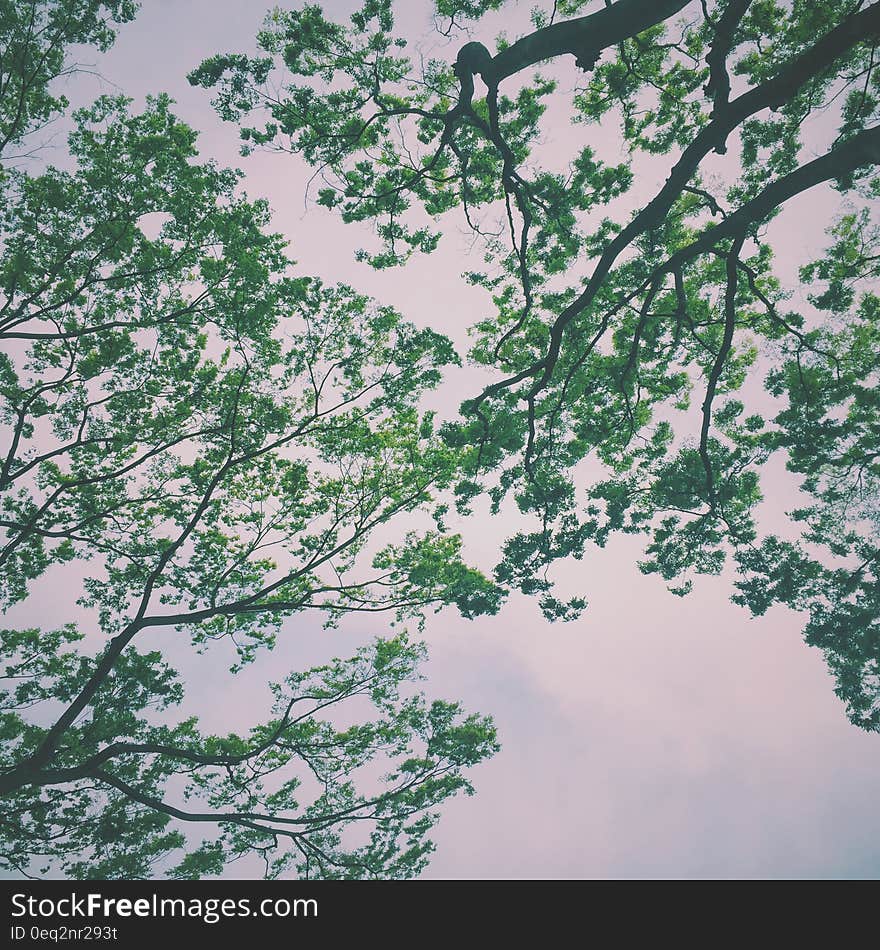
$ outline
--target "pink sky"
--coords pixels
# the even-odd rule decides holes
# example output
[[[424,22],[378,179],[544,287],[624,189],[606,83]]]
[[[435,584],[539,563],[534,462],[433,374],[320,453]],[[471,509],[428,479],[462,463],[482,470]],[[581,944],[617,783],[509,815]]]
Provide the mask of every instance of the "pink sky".
[[[819,653],[801,641],[802,618],[780,609],[757,621],[729,603],[730,578],[703,579],[685,600],[670,596],[659,579],[640,575],[635,563],[641,551],[631,539],[619,539],[560,572],[566,588],[584,593],[591,605],[582,619],[566,625],[545,623],[535,603],[514,597],[497,617],[468,623],[448,610],[430,620],[425,634],[432,654],[426,691],[495,715],[504,749],[474,773],[477,795],[450,804],[434,836],[439,846],[428,877],[860,877],[880,874],[880,740],[849,725]],[[178,102],[179,115],[201,131],[201,155],[244,167],[248,194],[268,197],[302,272],[347,282],[456,338],[481,315],[484,299],[456,277],[468,265],[463,237],[452,232],[439,253],[399,270],[376,273],[353,261],[353,250],[369,239],[317,208],[303,209],[303,185],[307,175],[294,157],[267,155],[239,159],[236,129],[215,119],[206,91],[189,88],[184,75],[209,54],[249,49],[265,9],[259,0],[143,0],[140,17],[121,31],[115,48],[97,64],[101,73],[139,103],[146,92],[168,91]],[[189,701],[209,725],[241,727],[250,696],[262,695],[262,684],[294,665],[343,654],[382,629],[380,619],[352,621],[336,632],[320,632],[314,619],[293,618],[274,653],[265,655],[228,690],[226,655],[200,658]],[[804,222],[819,209],[834,211],[834,195],[817,192],[789,209],[775,227],[784,265],[794,265],[807,246],[821,247],[821,228],[804,237]],[[487,563],[506,526],[482,517],[461,527],[466,537],[482,539],[471,554]],[[46,623],[68,620],[58,598],[16,608],[9,622]],[[775,478],[766,513],[788,508],[786,478]],[[609,131],[567,126],[558,145],[584,140]],[[427,23],[427,7],[409,1],[405,17],[418,30]],[[72,90],[80,98],[111,89],[91,79]],[[436,36],[434,55],[454,56],[455,46]],[[324,10],[342,14],[351,4],[329,1]],[[490,45],[495,34],[489,30],[472,35]],[[459,388],[444,397],[449,405],[463,394]],[[222,704],[214,687],[222,678]]]

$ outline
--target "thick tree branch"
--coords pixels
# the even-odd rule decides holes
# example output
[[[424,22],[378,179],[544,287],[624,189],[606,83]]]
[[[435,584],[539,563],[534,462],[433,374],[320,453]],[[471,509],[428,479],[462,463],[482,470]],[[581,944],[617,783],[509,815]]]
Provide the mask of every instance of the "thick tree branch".
[[[548,383],[558,361],[564,335],[568,325],[589,308],[620,254],[640,236],[661,223],[708,153],[720,143],[748,117],[766,108],[776,108],[789,99],[803,84],[820,73],[855,45],[880,33],[880,2],[867,9],[850,16],[810,48],[780,70],[776,76],[739,97],[724,108],[719,116],[708,124],[685,150],[658,193],[606,247],[582,293],[560,313],[551,327],[549,343],[544,357],[519,373],[486,387],[473,403],[476,407],[486,399],[531,377],[536,379],[526,398],[533,399]],[[850,148],[844,154],[851,158],[854,153]],[[733,234],[734,227],[726,231]]]
[[[789,174],[773,182],[754,198],[729,215],[724,221],[704,232],[695,241],[675,253],[662,268],[665,270],[673,270],[702,253],[710,250],[721,241],[744,234],[769,216],[776,208],[797,195],[824,182],[847,176],[861,167],[880,164],[880,125],[860,133],[821,157],[798,168]]]
[[[730,91],[730,79],[726,65],[726,60],[732,47],[734,33],[752,0],[730,0],[715,28],[715,34],[706,61],[710,70],[709,80],[704,90],[706,94],[713,97],[713,116],[718,115],[728,103]],[[718,150],[723,151],[725,147],[719,146]]]
[[[591,15],[550,25],[519,40],[495,56],[482,74],[484,79],[498,84],[505,79],[544,60],[567,54],[575,55],[581,68],[591,68],[603,50],[614,46],[669,18],[684,8],[690,0],[619,0],[611,5]]]

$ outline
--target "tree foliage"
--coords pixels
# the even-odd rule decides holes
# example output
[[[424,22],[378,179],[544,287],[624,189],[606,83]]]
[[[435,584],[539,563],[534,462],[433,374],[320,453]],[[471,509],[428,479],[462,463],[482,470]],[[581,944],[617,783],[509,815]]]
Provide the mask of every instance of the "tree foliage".
[[[470,785],[464,771],[497,750],[492,721],[412,692],[423,650],[402,633],[271,686],[271,716],[242,735],[210,735],[193,719],[173,716],[185,686],[151,640],[166,628],[201,648],[221,639],[235,646],[235,670],[273,643],[286,617],[315,611],[330,625],[353,611],[417,621],[426,609],[454,603],[467,616],[498,610],[502,589],[463,561],[460,539],[422,517],[454,480],[467,451],[446,444],[419,400],[458,358],[448,340],[353,291],[295,273],[282,238],[271,232],[267,205],[241,193],[240,174],[197,159],[195,132],[175,118],[167,96],[157,96],[138,114],[123,97],[106,97],[72,114],[66,167],[38,166],[2,152],[0,232],[0,417],[5,439],[0,465],[0,595],[4,608],[56,583],[73,560],[83,564],[82,596],[71,595],[70,623],[57,630],[11,629],[2,632],[0,865],[23,874],[63,872],[76,877],[200,876],[248,853],[263,856],[266,875],[410,877],[424,867],[439,804]],[[131,4],[62,0],[2,5],[0,109],[6,145],[27,151],[44,122],[68,110],[51,85],[67,68],[66,47],[74,43],[110,44],[112,23],[132,16]],[[211,824],[202,842],[180,828]]]
[[[880,730],[880,581],[878,577],[878,229],[872,214],[877,195],[880,3],[755,0],[558,0],[538,6],[518,37],[491,38],[491,22],[514,23],[515,5],[498,0],[435,0],[434,26],[462,42],[453,61],[410,56],[388,0],[364,0],[346,23],[314,5],[272,11],[258,37],[260,55],[216,54],[189,79],[213,91],[220,116],[239,125],[244,149],[288,150],[317,170],[319,205],[376,233],[361,260],[387,269],[434,250],[448,226],[462,220],[484,251],[465,278],[486,295],[468,360],[495,377],[449,420],[425,411],[423,399],[461,359],[448,339],[356,291],[297,273],[263,203],[243,194],[240,174],[198,158],[195,135],[160,94],[137,113],[125,98],[106,96],[73,114],[57,89],[77,44],[105,49],[136,9],[128,0],[0,0],[0,531],[0,595],[5,609],[80,573],[85,580],[65,626],[2,630],[0,862],[9,870],[85,877],[202,876],[256,853],[267,875],[412,877],[425,865],[439,805],[470,786],[466,771],[498,749],[492,721],[412,690],[424,649],[401,632],[270,686],[266,720],[229,735],[211,735],[196,719],[175,713],[187,690],[158,643],[231,644],[236,671],[290,630],[289,617],[317,615],[328,625],[359,611],[417,625],[426,611],[453,604],[467,617],[496,612],[509,588],[535,596],[550,619],[577,616],[589,589],[566,601],[551,584],[554,561],[583,557],[618,533],[644,537],[642,567],[685,595],[698,575],[730,570],[736,600],[757,615],[781,604],[805,612],[807,642],[823,649],[852,722]],[[778,213],[821,189],[837,191],[841,213],[825,221],[825,250],[788,275]],[[446,516],[485,502],[495,514],[522,513],[490,578],[468,564]],[[766,530],[767,474],[778,459],[800,486],[804,503]],[[40,163],[39,131],[56,119],[71,129],[61,168]]]
[[[496,571],[498,581],[540,596],[548,616],[569,616],[585,603],[558,601],[544,572],[553,561],[603,546],[615,531],[646,536],[642,571],[661,575],[677,594],[690,590],[693,575],[734,567],[735,599],[758,615],[778,603],[807,612],[806,641],[823,649],[853,723],[880,729],[880,590],[877,570],[878,362],[877,230],[872,213],[877,194],[880,4],[842,0],[818,4],[801,0],[555,2],[538,5],[527,33],[489,45],[474,39],[501,1],[436,0],[435,21],[447,36],[469,28],[454,62],[409,56],[389,0],[365,0],[346,24],[313,5],[271,12],[258,39],[261,55],[219,54],[201,63],[189,79],[213,90],[219,115],[239,124],[244,147],[288,150],[315,168],[323,183],[317,201],[350,222],[372,223],[377,243],[360,255],[375,267],[403,266],[412,253],[431,251],[456,215],[484,242],[484,265],[465,276],[488,294],[487,315],[475,325],[471,361],[496,371],[496,379],[462,405],[462,420],[445,428],[446,444],[471,452],[456,486],[462,511],[484,491],[496,511],[510,497],[535,525],[509,538]],[[767,226],[786,203],[805,200],[820,185],[839,192],[842,214],[827,221],[828,249],[792,282],[776,266],[783,232]],[[772,459],[783,459],[806,497],[784,529],[768,535],[757,517],[763,474]],[[541,141],[571,122],[580,131],[565,157]],[[605,474],[587,480],[597,462]]]

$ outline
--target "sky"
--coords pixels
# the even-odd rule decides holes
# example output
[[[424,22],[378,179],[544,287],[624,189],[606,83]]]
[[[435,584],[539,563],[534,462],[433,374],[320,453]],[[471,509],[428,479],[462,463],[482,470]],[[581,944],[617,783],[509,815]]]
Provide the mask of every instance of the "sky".
[[[622,537],[561,570],[565,588],[586,595],[590,606],[581,619],[567,624],[548,624],[535,603],[514,596],[497,617],[466,621],[449,609],[429,619],[424,635],[431,655],[424,687],[431,696],[462,700],[467,708],[495,716],[503,751],[473,771],[477,794],[448,804],[433,837],[437,845],[428,878],[628,878],[877,877],[880,869],[880,737],[860,732],[848,722],[819,652],[803,645],[803,617],[778,607],[757,620],[729,602],[730,577],[698,579],[694,593],[682,599],[669,595],[660,579],[638,572],[639,543]],[[301,272],[351,283],[419,323],[435,326],[461,341],[466,327],[484,314],[485,299],[457,277],[468,265],[467,241],[453,229],[437,253],[379,274],[353,260],[366,235],[303,201],[308,172],[291,155],[238,156],[237,130],[215,118],[207,91],[188,87],[186,73],[215,52],[248,50],[268,5],[259,0],[144,0],[138,20],[121,28],[117,43],[107,55],[89,54],[98,76],[79,77],[69,91],[76,102],[100,92],[122,91],[141,103],[145,94],[167,91],[177,100],[177,113],[200,131],[201,156],[244,168],[247,193],[268,198]],[[229,657],[210,653],[191,668],[189,701],[207,723],[237,727],[269,678],[278,678],[292,665],[347,654],[371,635],[386,633],[381,620],[357,619],[327,633],[312,619],[293,618],[274,652],[263,655],[231,685],[224,674]],[[834,213],[835,195],[817,191],[775,223],[782,267],[792,269],[821,233],[805,222]],[[458,45],[469,37],[492,45],[492,28],[452,40],[424,32],[430,24],[426,3],[405,3],[405,22],[432,55],[453,58]],[[506,529],[503,520],[483,516],[463,529],[475,559],[487,559]],[[589,137],[613,151],[616,130],[567,126],[548,133],[566,155]],[[64,598],[47,596],[14,609],[9,621],[65,622]],[[776,472],[763,510],[768,522],[795,503],[788,480]],[[324,11],[344,15],[350,4],[329,0]],[[446,399],[461,396],[454,379]],[[649,195],[654,180],[637,183]]]

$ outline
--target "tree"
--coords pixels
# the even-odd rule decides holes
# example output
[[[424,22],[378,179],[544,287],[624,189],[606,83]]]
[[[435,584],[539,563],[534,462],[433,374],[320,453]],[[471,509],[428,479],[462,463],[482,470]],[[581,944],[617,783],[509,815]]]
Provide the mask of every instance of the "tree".
[[[39,580],[63,577],[68,562],[82,562],[88,573],[70,623],[56,630],[2,630],[0,866],[25,874],[63,873],[78,877],[202,876],[248,853],[263,857],[266,876],[295,873],[309,877],[410,877],[425,866],[438,805],[470,787],[465,771],[498,749],[492,721],[411,690],[425,649],[402,632],[376,640],[347,659],[292,673],[270,687],[271,714],[241,735],[205,735],[195,718],[173,717],[185,686],[150,637],[172,629],[201,649],[220,639],[235,644],[236,670],[273,642],[285,617],[317,610],[329,623],[356,610],[412,620],[429,608],[454,603],[466,615],[497,611],[502,589],[462,561],[460,538],[415,516],[436,507],[468,452],[445,443],[418,402],[457,358],[448,340],[351,290],[295,273],[265,205],[240,193],[240,174],[196,159],[195,132],[174,117],[168,97],[156,97],[137,115],[124,98],[106,97],[72,115],[66,169],[24,161],[42,124],[66,114],[67,102],[52,93],[72,43],[110,44],[113,24],[131,18],[132,4],[91,0],[34,1],[0,6],[2,169],[0,173],[0,411],[5,440],[0,465],[0,594],[4,607],[26,599]],[[208,823],[212,836],[198,841],[182,831]]]
[[[312,166],[323,184],[316,200],[348,222],[372,222],[378,245],[360,256],[376,268],[404,265],[411,254],[435,249],[443,222],[456,213],[484,244],[485,266],[464,276],[491,297],[490,313],[476,325],[471,360],[496,371],[496,379],[462,404],[462,420],[445,428],[446,444],[472,452],[455,486],[461,511],[486,492],[496,513],[510,497],[535,525],[509,537],[496,570],[497,581],[540,596],[548,616],[568,616],[586,606],[584,598],[561,603],[546,576],[548,566],[622,532],[647,536],[642,571],[659,573],[678,595],[688,592],[694,575],[736,568],[734,599],[758,615],[778,603],[807,612],[806,642],[823,649],[852,722],[880,730],[880,588],[878,578],[878,311],[878,233],[870,205],[877,196],[880,4],[841,0],[819,4],[798,0],[547,2],[536,6],[530,31],[513,41],[464,42],[453,62],[408,58],[388,0],[365,0],[346,25],[312,5],[270,13],[257,39],[262,55],[221,54],[202,62],[189,80],[215,91],[218,114],[239,124],[245,153],[259,147],[290,151]],[[831,241],[821,258],[804,263],[796,286],[775,274],[771,222],[781,209],[819,186],[833,187],[846,201],[837,219],[825,221]],[[771,459],[782,458],[806,496],[783,533],[763,534],[757,517],[762,471]],[[599,135],[561,163],[539,140],[550,107],[555,122],[619,129],[617,165],[601,155]],[[447,36],[473,32],[504,0],[434,0],[436,24]],[[605,473],[585,483],[585,460]]]

